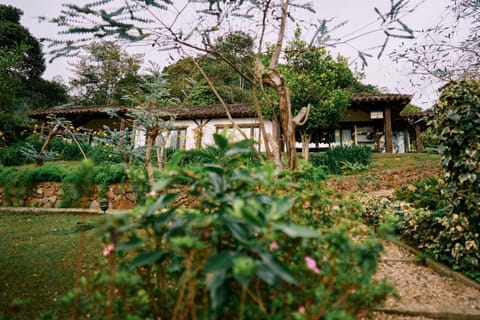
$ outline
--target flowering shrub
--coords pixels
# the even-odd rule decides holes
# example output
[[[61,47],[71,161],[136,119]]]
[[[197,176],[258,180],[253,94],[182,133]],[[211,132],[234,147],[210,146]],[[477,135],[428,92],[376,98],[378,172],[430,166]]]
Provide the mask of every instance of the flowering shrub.
[[[182,160],[181,152],[173,156],[164,174],[164,178],[157,181],[144,206],[138,206],[132,215],[110,216],[105,228],[106,244],[103,254],[107,261],[100,265],[92,277],[82,279],[80,288],[70,293],[65,300],[76,316],[94,315],[98,317],[140,319],[233,319],[304,319],[313,318],[354,319],[384,300],[392,288],[384,282],[377,282],[372,279],[383,246],[377,238],[354,243],[349,236],[351,232],[346,223],[328,223],[326,227],[315,221],[314,228],[292,222],[309,220],[301,213],[302,207],[312,218],[322,214],[327,207],[337,215],[349,207],[339,202],[327,203],[317,211],[314,200],[319,194],[304,196],[312,189],[302,189],[296,198],[297,186],[281,180],[274,174],[273,165],[267,164],[264,170],[253,171],[241,166],[242,154],[248,151],[248,142],[244,141],[229,145],[227,139],[215,135],[218,156],[216,162],[203,165],[204,174],[199,175],[178,165]],[[182,194],[177,193],[176,177],[184,175],[193,178],[193,184]],[[188,198],[193,199],[188,206],[182,205]],[[307,199],[309,203],[299,204]]]

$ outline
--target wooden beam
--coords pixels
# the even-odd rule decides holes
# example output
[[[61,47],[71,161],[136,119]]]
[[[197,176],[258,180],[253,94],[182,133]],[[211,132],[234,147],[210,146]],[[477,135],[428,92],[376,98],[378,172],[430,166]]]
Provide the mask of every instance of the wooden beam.
[[[416,145],[417,153],[422,153],[423,151],[423,142],[421,128],[420,124],[416,123],[418,124],[415,124],[415,129]]]
[[[385,129],[385,139],[386,153],[392,153],[393,151],[393,143],[392,139],[393,139],[392,127],[391,110],[390,106],[386,106],[385,109],[385,116],[384,114],[385,120],[384,119]]]

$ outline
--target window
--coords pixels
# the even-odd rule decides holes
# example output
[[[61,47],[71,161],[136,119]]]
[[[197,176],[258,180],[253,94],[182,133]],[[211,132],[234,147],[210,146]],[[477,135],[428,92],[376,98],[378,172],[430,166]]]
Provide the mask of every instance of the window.
[[[185,149],[186,143],[187,132],[187,128],[175,128],[175,129],[168,132],[166,136],[167,140],[167,147],[179,150]]]

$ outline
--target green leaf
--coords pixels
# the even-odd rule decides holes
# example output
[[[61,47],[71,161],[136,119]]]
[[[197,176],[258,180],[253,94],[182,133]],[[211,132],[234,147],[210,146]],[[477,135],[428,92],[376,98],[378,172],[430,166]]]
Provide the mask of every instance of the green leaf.
[[[138,239],[134,239],[127,242],[121,243],[116,246],[116,250],[121,251],[128,250],[134,248],[136,248],[142,246],[145,242],[144,240],[140,239],[136,238]]]
[[[247,256],[238,256],[233,258],[233,275],[238,282],[243,285],[247,285],[250,280],[254,274],[257,265],[255,261],[251,257]]]
[[[225,171],[223,167],[219,165],[215,164],[206,164],[205,163],[204,168],[207,172],[212,172],[220,176],[223,176],[225,173]]]
[[[177,167],[183,159],[185,155],[185,153],[181,151],[178,151],[173,154],[168,162],[167,167],[167,169],[173,169]]]
[[[222,150],[226,150],[228,146],[228,139],[225,137],[219,134],[215,134],[213,135],[215,143],[221,151]]]
[[[235,148],[228,150],[225,155],[225,157],[232,157],[238,155],[244,154],[249,152],[251,150],[244,148]]]
[[[202,249],[205,245],[198,240],[197,238],[190,236],[175,236],[177,237],[172,237],[170,238],[170,242],[176,246],[183,249]]]
[[[251,239],[249,230],[245,224],[241,222],[231,221],[225,221],[224,223],[225,227],[229,230],[233,237],[240,241],[245,242]]]
[[[224,272],[231,268],[232,264],[232,260],[234,256],[235,258],[236,253],[232,251],[223,251],[214,256],[210,257],[207,261],[205,265],[204,272],[207,273],[213,273],[221,271]]]
[[[263,252],[265,253],[260,253],[260,256],[264,265],[272,272],[283,280],[292,284],[297,284],[297,281],[295,277],[288,267],[287,267],[279,260],[276,257],[269,253]]]
[[[257,267],[256,273],[259,277],[261,279],[268,284],[272,286],[277,285],[279,284],[280,278],[267,266],[263,264],[262,264]]]
[[[166,207],[166,205],[177,197],[179,193],[172,193],[168,194],[165,194],[159,197],[154,203],[154,204],[149,207],[147,211],[147,215],[151,215],[157,212],[157,210],[161,209]]]
[[[152,187],[152,191],[163,191],[170,183],[172,179],[170,178],[164,178],[166,179],[161,179],[156,181]]]
[[[278,224],[273,224],[273,227],[277,230],[279,230],[284,233],[290,237],[295,238],[299,237],[302,238],[315,238],[319,237],[319,235],[317,231],[308,227],[299,226],[295,225],[290,225],[280,224],[276,223]]]
[[[158,262],[159,262],[165,257],[165,253],[160,251],[147,251],[149,252],[144,252],[140,254],[132,260],[131,265],[131,269],[141,266],[152,264]]]
[[[289,198],[283,198],[285,199],[280,199],[273,202],[271,207],[270,212],[268,215],[270,219],[275,220],[277,220],[284,216],[291,208],[293,204],[293,200]]]
[[[212,172],[209,172],[208,175],[209,181],[212,185],[216,193],[225,193],[226,189],[226,182],[223,178],[222,176]]]

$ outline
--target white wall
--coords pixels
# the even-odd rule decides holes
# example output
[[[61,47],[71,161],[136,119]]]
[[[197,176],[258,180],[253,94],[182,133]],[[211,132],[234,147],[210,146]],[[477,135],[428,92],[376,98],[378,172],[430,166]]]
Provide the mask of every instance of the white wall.
[[[243,139],[242,135],[238,131],[233,129],[233,126],[229,119],[225,118],[221,119],[211,119],[203,128],[202,147],[213,145],[214,143],[213,135],[218,132],[222,132],[222,128],[226,128],[223,130],[231,141],[237,141]],[[240,129],[246,133],[249,138],[253,138],[257,141],[260,141],[260,149],[261,151],[265,150],[263,139],[261,139],[259,125],[257,118],[240,118],[235,120],[235,123]],[[193,120],[175,120],[174,127],[179,128],[186,128],[186,136],[185,149],[191,149],[195,148],[195,130],[198,126]],[[145,130],[135,130],[135,146],[145,145]],[[271,121],[265,121],[265,130],[273,136],[273,126]],[[250,135],[250,127],[257,127],[259,128],[254,130],[256,136],[252,137]],[[203,123],[207,122],[203,119]]]

